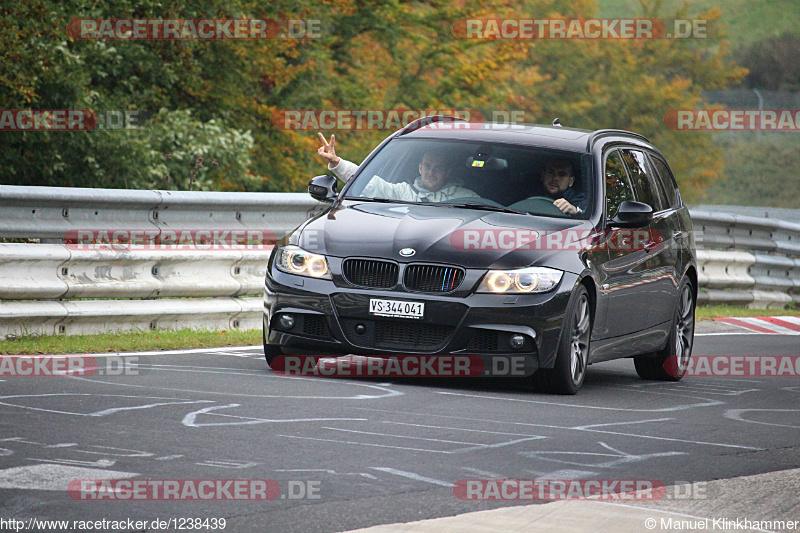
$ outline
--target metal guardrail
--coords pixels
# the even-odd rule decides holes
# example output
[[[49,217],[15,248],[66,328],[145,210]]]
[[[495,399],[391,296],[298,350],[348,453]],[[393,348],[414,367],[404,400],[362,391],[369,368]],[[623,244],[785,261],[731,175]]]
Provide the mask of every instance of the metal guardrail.
[[[791,303],[800,306],[800,223],[736,214],[727,211],[713,211],[696,207],[690,210],[696,237],[701,292],[698,299],[699,303],[722,303],[760,308],[775,307],[782,308]]]
[[[188,328],[226,329],[233,328],[251,329],[260,327],[262,299],[263,285],[267,262],[272,246],[260,246],[256,249],[198,249],[193,246],[173,245],[155,249],[137,250],[120,246],[94,246],[87,250],[61,244],[0,243],[0,339],[13,335],[46,334],[84,334],[111,331]]]
[[[245,296],[262,294],[266,265],[272,246],[260,246],[255,249],[199,249],[194,246],[175,245],[141,250],[126,246],[88,245],[89,249],[78,249],[74,246],[49,244],[0,243],[0,300],[24,300],[94,298],[137,298]]]
[[[212,252],[197,246],[165,245],[141,247],[108,245],[78,246],[69,244],[69,237],[81,230],[99,232],[142,230],[153,243],[179,230],[250,230],[280,238],[322,206],[303,193],[223,193],[0,186],[0,237],[8,239],[37,239],[39,243],[0,243],[0,340],[10,335],[47,334],[202,327],[214,329],[260,328],[264,276],[270,245],[217,247]],[[726,303],[756,307],[782,307],[791,302],[800,305],[800,224],[703,208],[690,209],[697,243],[701,303]]]
[[[132,190],[18,186],[0,185],[0,238],[38,238],[43,242],[60,243],[71,231],[86,230],[141,230],[157,235],[171,229],[236,229],[266,231],[282,236],[307,219],[310,213],[321,205],[303,193],[241,193],[231,192]]]
[[[263,283],[271,244],[305,221],[321,204],[302,193],[233,193],[0,186],[0,238],[39,241],[0,243],[0,339],[29,334],[83,334],[111,331],[187,328],[227,329],[232,328],[252,329],[261,327]],[[136,246],[68,244],[81,234],[114,236],[119,230],[126,235],[145,235],[149,245]],[[209,246],[161,244],[188,230],[194,238],[204,233],[210,237]],[[236,233],[246,236],[258,235],[258,243],[218,245],[217,236]]]

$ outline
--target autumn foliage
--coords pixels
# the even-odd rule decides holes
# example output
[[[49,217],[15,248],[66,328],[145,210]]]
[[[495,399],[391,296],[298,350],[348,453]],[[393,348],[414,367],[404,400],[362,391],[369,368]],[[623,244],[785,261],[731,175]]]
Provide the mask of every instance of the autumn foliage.
[[[473,109],[490,118],[493,111],[522,113],[526,122],[549,123],[557,116],[565,126],[584,128],[623,128],[645,134],[666,152],[687,198],[696,196],[723,171],[722,155],[703,132],[673,132],[663,121],[669,110],[703,107],[701,92],[736,85],[747,72],[729,61],[724,40],[540,40],[462,39],[454,29],[455,22],[467,18],[512,17],[588,18],[596,16],[597,4],[588,0],[462,0],[455,2],[400,2],[333,0],[276,3],[251,0],[136,1],[30,0],[0,7],[0,109],[82,109],[135,111],[138,122],[131,127],[80,132],[0,132],[0,161],[5,183],[72,186],[265,191],[302,191],[311,177],[325,170],[316,155],[316,131],[281,128],[272,118],[286,110],[402,110]],[[279,22],[284,37],[248,40],[114,40],[74,39],[66,29],[75,18],[190,18],[266,18]],[[360,162],[390,131],[362,130],[336,131],[342,155]],[[641,17],[688,17],[688,13],[669,14],[649,12],[646,2]],[[719,9],[699,15],[710,20],[720,19]]]

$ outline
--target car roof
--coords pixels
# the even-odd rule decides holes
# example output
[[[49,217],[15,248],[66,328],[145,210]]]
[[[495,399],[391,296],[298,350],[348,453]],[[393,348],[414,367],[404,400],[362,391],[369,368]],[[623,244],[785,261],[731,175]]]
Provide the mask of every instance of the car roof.
[[[613,139],[640,144],[653,148],[649,141],[643,136],[629,131],[608,129],[594,130],[532,124],[519,124],[480,122],[469,122],[457,120],[437,120],[438,117],[425,117],[434,120],[426,124],[410,125],[396,133],[396,137],[419,139],[440,139],[506,143],[577,152],[590,153],[593,145],[602,138],[608,140]]]

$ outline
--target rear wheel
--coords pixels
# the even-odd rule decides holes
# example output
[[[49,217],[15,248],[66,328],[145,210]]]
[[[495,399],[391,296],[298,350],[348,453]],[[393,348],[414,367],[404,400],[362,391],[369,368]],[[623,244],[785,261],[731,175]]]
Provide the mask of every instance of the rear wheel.
[[[560,338],[556,361],[553,369],[543,369],[538,371],[539,381],[546,389],[559,394],[576,394],[583,384],[587,369],[592,323],[590,303],[587,290],[583,285],[578,285],[574,290],[567,308]]]
[[[695,322],[695,301],[693,285],[689,280],[685,279],[680,285],[679,296],[676,304],[673,322],[668,340],[664,348],[657,352],[641,355],[634,357],[634,362],[637,373],[641,378],[665,381],[678,381],[684,376],[688,368],[693,345]]]

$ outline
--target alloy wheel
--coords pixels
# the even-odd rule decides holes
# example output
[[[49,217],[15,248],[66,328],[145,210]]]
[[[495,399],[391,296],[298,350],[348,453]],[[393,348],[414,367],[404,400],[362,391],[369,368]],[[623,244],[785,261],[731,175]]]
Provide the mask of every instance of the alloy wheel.
[[[590,315],[588,298],[586,294],[581,294],[580,298],[577,303],[573,317],[573,326],[571,334],[570,351],[570,370],[571,378],[574,384],[578,385],[582,383],[586,370],[588,355],[590,328],[590,324],[591,320]]]

